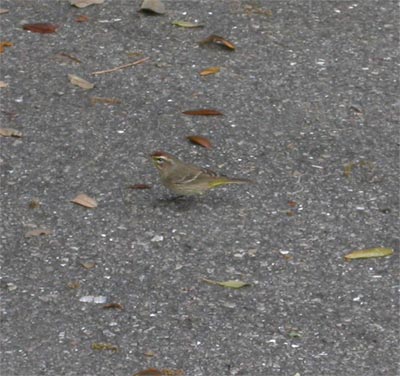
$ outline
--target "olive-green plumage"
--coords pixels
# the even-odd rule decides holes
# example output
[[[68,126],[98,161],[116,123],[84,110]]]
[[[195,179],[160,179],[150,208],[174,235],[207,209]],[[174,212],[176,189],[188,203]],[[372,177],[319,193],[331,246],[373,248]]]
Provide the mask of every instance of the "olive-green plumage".
[[[160,177],[163,185],[178,195],[197,195],[202,194],[213,188],[229,184],[245,184],[254,183],[250,180],[246,179],[229,178],[227,177],[218,175],[213,171],[201,168],[194,165],[184,163],[177,158],[167,153],[158,151],[153,153],[151,156],[153,163],[160,173]]]

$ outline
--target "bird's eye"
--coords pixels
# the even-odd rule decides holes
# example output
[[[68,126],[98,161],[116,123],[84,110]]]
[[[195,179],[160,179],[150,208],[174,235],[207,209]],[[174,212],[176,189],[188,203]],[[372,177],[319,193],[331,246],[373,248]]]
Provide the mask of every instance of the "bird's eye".
[[[160,165],[164,164],[165,160],[162,158],[156,158],[156,162]]]

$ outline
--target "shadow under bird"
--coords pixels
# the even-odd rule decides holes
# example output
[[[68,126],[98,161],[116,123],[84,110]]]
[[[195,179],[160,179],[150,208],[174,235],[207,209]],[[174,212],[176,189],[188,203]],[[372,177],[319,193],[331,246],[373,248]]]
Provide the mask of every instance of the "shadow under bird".
[[[183,162],[173,155],[161,151],[157,151],[151,154],[151,158],[160,175],[161,181],[164,186],[176,194],[182,196],[199,195],[203,194],[209,190],[217,187],[232,184],[252,184],[254,181],[247,179],[230,178],[222,175],[217,174],[211,170],[206,169],[190,164]]]

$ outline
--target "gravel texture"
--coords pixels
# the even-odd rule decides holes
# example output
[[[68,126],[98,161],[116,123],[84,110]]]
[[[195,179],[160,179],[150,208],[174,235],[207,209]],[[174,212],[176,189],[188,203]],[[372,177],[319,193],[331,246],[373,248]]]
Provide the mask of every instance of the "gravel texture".
[[[23,138],[1,137],[1,296],[1,374],[12,376],[62,375],[67,376],[130,376],[147,367],[184,371],[185,376],[316,376],[394,376],[399,374],[399,84],[399,9],[397,1],[285,1],[164,1],[168,13],[159,17],[138,12],[141,1],[116,0],[79,9],[62,0],[2,0],[1,7],[10,11],[0,16],[1,40],[14,43],[1,54],[1,79],[10,86],[1,89],[1,126],[22,131]],[[257,180],[255,185],[219,188],[200,198],[176,200],[161,185],[148,154],[161,149],[191,162],[229,175]],[[380,246],[394,248],[394,256],[347,262],[342,258],[349,251]],[[22,29],[23,23],[48,22],[60,25],[55,34],[37,34]],[[235,52],[213,45],[199,46],[198,42],[211,34],[221,35],[236,45]],[[233,290],[205,283],[202,278],[222,281],[238,279],[252,284],[246,288]],[[213,117],[186,116],[181,111],[198,108],[219,109],[225,116]],[[88,210],[69,201],[82,192],[97,200],[98,208]],[[185,137],[195,134],[209,138],[215,147],[209,150],[190,144]],[[115,67],[149,56],[143,64],[96,76],[90,73]],[[74,74],[95,84],[94,89],[84,90],[69,83],[68,74]],[[198,20],[204,28],[186,29],[171,25],[173,20]],[[221,66],[220,73],[202,78],[198,72],[211,66]],[[26,238],[27,231],[39,228],[50,229],[52,234]],[[120,100],[119,104],[90,103],[93,96]],[[95,343],[109,343],[119,351],[93,350]],[[89,299],[122,304],[124,309],[103,309],[103,304]],[[152,190],[131,190],[129,184],[151,184]],[[88,15],[88,22],[75,22],[77,15]],[[84,269],[84,262],[96,263],[93,269]],[[32,209],[35,198],[41,203]]]

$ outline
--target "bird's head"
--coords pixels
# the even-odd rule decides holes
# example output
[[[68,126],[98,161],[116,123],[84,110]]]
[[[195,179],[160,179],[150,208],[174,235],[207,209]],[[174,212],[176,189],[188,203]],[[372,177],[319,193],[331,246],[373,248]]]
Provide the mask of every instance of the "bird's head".
[[[151,158],[156,168],[160,171],[166,171],[171,169],[176,163],[176,158],[169,154],[161,151],[157,151],[151,154]]]

